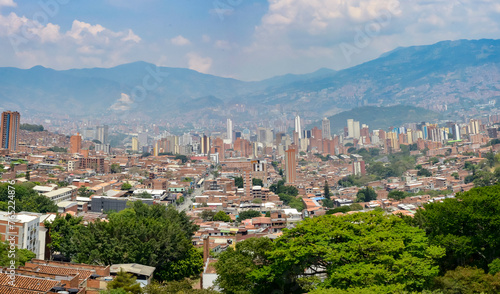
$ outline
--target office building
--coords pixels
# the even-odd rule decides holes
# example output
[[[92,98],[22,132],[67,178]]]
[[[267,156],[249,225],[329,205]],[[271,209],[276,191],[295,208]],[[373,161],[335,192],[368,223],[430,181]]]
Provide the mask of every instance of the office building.
[[[232,120],[228,118],[227,121],[227,132],[226,137],[228,142],[231,143],[233,142],[233,125]]]
[[[354,135],[354,120],[352,119],[347,119],[347,133],[348,137],[353,137]]]
[[[1,130],[0,134],[1,138],[1,148],[6,149],[10,151],[18,151],[18,144],[20,121],[20,116],[19,112],[6,111],[2,113],[1,122]]]
[[[330,127],[331,127],[329,119],[325,117],[322,121],[322,138],[325,139],[331,139],[331,131]]]
[[[205,155],[208,155],[210,151],[210,137],[203,135],[202,139],[201,140],[201,153]]]
[[[299,139],[303,138],[302,137],[302,131],[301,124],[301,120],[299,115],[298,114],[295,118],[295,132],[298,133]]]
[[[137,137],[132,137],[132,151],[133,151],[137,152],[139,149],[139,142]]]

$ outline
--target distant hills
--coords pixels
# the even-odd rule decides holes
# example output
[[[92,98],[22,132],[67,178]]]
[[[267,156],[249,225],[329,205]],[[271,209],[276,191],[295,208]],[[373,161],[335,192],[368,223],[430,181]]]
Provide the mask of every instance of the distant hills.
[[[313,73],[301,75],[285,75],[257,82],[247,82],[204,74],[188,69],[159,67],[143,62],[130,63],[111,68],[72,69],[59,71],[39,66],[30,69],[0,68],[0,106],[5,109],[15,109],[30,113],[57,113],[73,115],[100,115],[129,110],[153,117],[178,116],[184,112],[201,113],[208,107],[216,113],[218,109],[226,109],[233,104],[246,104],[264,109],[268,106],[281,105],[286,112],[296,112],[319,117],[363,106],[409,105],[438,110],[446,108],[456,109],[500,98],[500,40],[460,40],[440,42],[432,45],[401,48],[385,53],[379,58],[354,67],[338,71],[321,69]],[[141,97],[140,101],[134,101],[133,92]]]
[[[399,105],[395,106],[383,107],[369,106],[361,107],[339,113],[333,116],[328,117],[330,121],[332,134],[337,134],[342,133],[344,128],[347,124],[347,119],[353,119],[369,126],[371,130],[378,129],[386,129],[392,126],[398,127],[405,123],[422,122],[435,122],[440,118],[438,113],[421,108],[410,106]],[[321,127],[321,122],[319,121],[314,124],[310,127]]]

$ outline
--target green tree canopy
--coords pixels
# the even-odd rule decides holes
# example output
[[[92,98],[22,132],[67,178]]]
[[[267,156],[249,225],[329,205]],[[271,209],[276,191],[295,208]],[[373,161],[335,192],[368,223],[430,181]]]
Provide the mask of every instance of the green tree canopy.
[[[488,265],[496,258],[500,257],[500,232],[499,228],[500,218],[500,185],[495,186],[474,188],[467,192],[457,194],[455,199],[446,199],[442,202],[430,203],[425,205],[425,209],[418,210],[414,219],[419,220],[419,225],[424,228],[432,244],[446,248],[446,257],[441,260],[441,266],[443,270],[453,269],[458,266],[476,266],[488,271]]]
[[[377,194],[373,188],[368,186],[369,187],[367,187],[363,189],[359,189],[357,193],[357,201],[360,202],[367,202],[378,199],[377,198]]]
[[[434,260],[444,255],[444,249],[437,246],[429,246],[424,230],[408,225],[399,217],[372,211],[342,216],[323,216],[304,220],[293,229],[284,231],[283,235],[275,241],[271,249],[267,248],[257,255],[255,247],[245,250],[228,251],[227,256],[222,255],[217,265],[218,270],[223,267],[238,268],[233,271],[226,270],[219,273],[218,285],[229,293],[241,293],[237,291],[248,293],[303,293],[316,287],[346,289],[369,287],[390,287],[408,291],[420,291],[430,286],[439,269]],[[238,254],[248,254],[244,263],[237,265]],[[325,279],[322,283],[317,276],[319,274],[325,275]],[[231,258],[235,260],[232,264],[227,263]],[[238,244],[242,247],[245,241]],[[252,259],[259,256],[257,260]]]
[[[231,219],[229,215],[228,215],[223,211],[219,211],[213,216],[213,220],[216,221],[231,222]]]
[[[259,186],[263,187],[263,183],[262,179],[254,178],[252,180],[252,185],[255,186]]]
[[[141,287],[139,283],[137,282],[136,281],[136,277],[120,269],[120,270],[117,274],[117,275],[113,280],[108,283],[107,288],[109,290],[118,289],[122,289],[128,293],[134,294],[138,294],[142,293]]]
[[[243,211],[239,213],[238,218],[237,220],[241,222],[242,221],[246,219],[250,219],[255,217],[259,217],[263,215],[258,211],[252,210],[246,210],[248,211]]]

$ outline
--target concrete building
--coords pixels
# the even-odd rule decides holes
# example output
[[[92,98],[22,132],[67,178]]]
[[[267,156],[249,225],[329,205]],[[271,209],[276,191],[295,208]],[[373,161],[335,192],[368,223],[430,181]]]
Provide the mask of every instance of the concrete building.
[[[18,143],[20,123],[20,116],[19,112],[6,111],[1,114],[1,123],[0,138],[1,142],[0,148],[7,149],[10,151],[18,151]]]
[[[8,212],[0,211],[0,233],[2,241],[9,240],[14,237],[16,248],[27,249],[35,253],[38,258],[40,253],[39,231],[40,216],[34,213],[24,212],[14,214],[15,218],[11,218],[11,216]]]
[[[295,183],[296,179],[296,152],[295,147],[289,147],[289,149],[285,151],[285,169],[286,183],[290,184],[291,183]]]
[[[331,128],[330,121],[329,119],[325,117],[322,121],[322,138],[325,139],[331,139]]]
[[[298,114],[295,118],[295,132],[298,133],[299,139],[303,138],[302,137],[302,132],[301,119],[299,115]]]

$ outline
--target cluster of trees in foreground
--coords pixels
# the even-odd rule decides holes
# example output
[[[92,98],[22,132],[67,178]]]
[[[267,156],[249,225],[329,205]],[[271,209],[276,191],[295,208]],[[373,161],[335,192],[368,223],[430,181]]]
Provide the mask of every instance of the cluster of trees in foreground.
[[[60,253],[70,261],[81,263],[108,265],[119,263],[136,263],[156,267],[154,279],[161,281],[180,280],[184,278],[198,276],[201,272],[203,264],[202,252],[192,245],[191,238],[197,229],[184,212],[178,212],[172,207],[167,208],[162,205],[145,205],[140,200],[132,203],[130,207],[118,213],[113,212],[108,215],[108,221],[102,221],[98,220],[85,226],[82,222],[82,218],[73,217],[69,214],[64,217],[59,216],[51,223],[46,223],[52,240],[49,246],[53,253]]]
[[[9,201],[15,201],[15,211],[18,212],[25,211],[41,213],[57,212],[58,207],[54,203],[54,202],[45,196],[41,195],[32,189],[36,184],[31,182],[22,183],[11,185],[7,183],[0,184],[0,211],[8,211]],[[14,186],[15,194],[9,194],[9,186]],[[10,204],[12,207],[12,202]]]
[[[220,255],[216,267],[218,274],[217,284],[226,293],[310,293],[314,294],[329,293],[500,293],[500,285],[500,186],[476,188],[464,193],[459,193],[455,199],[447,199],[442,202],[429,204],[417,212],[414,218],[401,216],[387,215],[380,211],[363,212],[338,217],[330,215],[304,220],[293,229],[284,231],[283,235],[275,241],[264,238],[246,240],[237,244],[235,249],[229,249]]]

